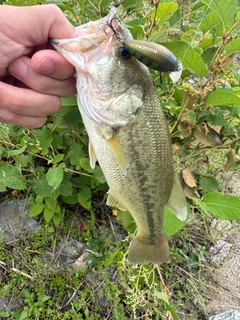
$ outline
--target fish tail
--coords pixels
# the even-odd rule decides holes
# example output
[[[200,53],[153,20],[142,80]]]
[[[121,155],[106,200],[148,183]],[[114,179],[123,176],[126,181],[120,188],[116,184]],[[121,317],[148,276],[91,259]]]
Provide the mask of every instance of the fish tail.
[[[132,241],[129,248],[128,259],[130,264],[144,264],[151,263],[155,264],[168,263],[171,261],[169,248],[168,241],[166,235],[162,235],[154,244],[148,239],[141,238],[138,234]]]

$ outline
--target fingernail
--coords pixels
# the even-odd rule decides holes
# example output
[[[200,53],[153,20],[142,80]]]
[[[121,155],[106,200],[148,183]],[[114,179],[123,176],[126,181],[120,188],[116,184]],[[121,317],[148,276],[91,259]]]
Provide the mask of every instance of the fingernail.
[[[48,74],[52,73],[54,67],[53,63],[49,59],[45,58],[42,60],[41,60],[37,66],[36,71],[42,74]]]
[[[23,61],[22,59],[19,59],[11,63],[10,69],[10,73],[18,79],[20,79],[24,77],[27,71],[27,66]]]

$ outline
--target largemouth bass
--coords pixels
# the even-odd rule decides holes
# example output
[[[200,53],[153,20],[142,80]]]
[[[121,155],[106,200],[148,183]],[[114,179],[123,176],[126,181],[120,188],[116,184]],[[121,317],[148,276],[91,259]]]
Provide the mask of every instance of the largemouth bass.
[[[170,256],[168,242],[164,229],[164,206],[168,205],[181,220],[185,220],[187,215],[185,199],[179,182],[174,171],[172,156],[172,150],[168,125],[160,105],[158,95],[147,67],[135,58],[124,49],[112,29],[108,27],[110,21],[112,21],[112,26],[125,42],[133,39],[131,34],[120,22],[117,18],[117,10],[114,6],[107,16],[97,21],[88,23],[76,28],[77,38],[61,40],[53,39],[52,44],[76,69],[78,100],[78,105],[84,124],[89,136],[89,149],[90,163],[93,169],[97,160],[102,169],[109,187],[107,205],[130,211],[137,225],[137,233],[130,245],[128,256],[129,262],[135,264],[154,263],[158,264],[170,261]]]

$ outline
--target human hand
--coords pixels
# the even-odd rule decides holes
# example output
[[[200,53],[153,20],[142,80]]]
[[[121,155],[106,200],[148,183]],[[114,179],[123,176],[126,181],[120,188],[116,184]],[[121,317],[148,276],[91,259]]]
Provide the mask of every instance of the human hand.
[[[31,128],[36,128],[41,126],[45,123],[47,116],[58,111],[60,107],[60,96],[70,96],[76,93],[74,73],[75,73],[74,67],[68,62],[57,52],[50,49],[49,38],[71,38],[75,37],[74,28],[64,15],[59,8],[53,5],[46,5],[26,7],[19,7],[0,5],[0,116],[0,122],[10,123]]]

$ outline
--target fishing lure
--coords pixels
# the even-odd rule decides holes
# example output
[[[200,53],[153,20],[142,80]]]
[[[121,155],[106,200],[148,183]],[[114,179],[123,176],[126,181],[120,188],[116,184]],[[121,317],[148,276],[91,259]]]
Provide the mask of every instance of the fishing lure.
[[[124,41],[118,34],[111,23],[115,19],[119,18],[113,18],[107,25],[113,32],[116,37],[120,42],[123,48],[129,53],[144,64],[150,68],[155,70],[159,72],[161,83],[162,81],[162,73],[169,73],[170,77],[174,83],[178,81],[181,75],[182,71],[182,66],[180,62],[176,58],[172,52],[165,47],[159,44],[151,42],[138,40]],[[122,58],[124,52],[122,48],[119,49]],[[124,56],[128,56],[126,52]]]

